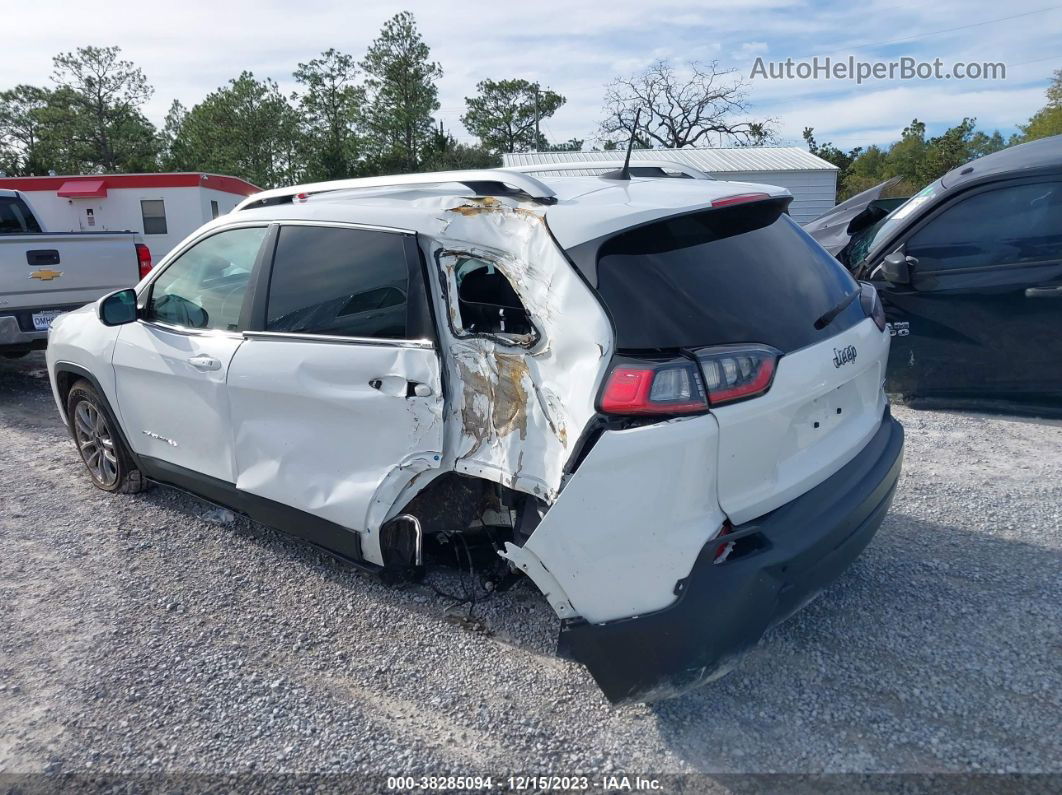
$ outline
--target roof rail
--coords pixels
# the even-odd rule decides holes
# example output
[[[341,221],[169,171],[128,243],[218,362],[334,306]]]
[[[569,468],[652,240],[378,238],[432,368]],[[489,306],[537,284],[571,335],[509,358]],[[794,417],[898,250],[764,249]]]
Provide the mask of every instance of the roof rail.
[[[622,162],[614,161],[573,161],[562,163],[550,163],[515,166],[503,166],[500,170],[514,171],[521,173],[533,173],[578,170],[604,170],[617,171],[622,168]],[[676,171],[690,178],[702,180],[710,180],[715,179],[703,171],[687,164],[664,160],[639,160],[631,161],[630,168],[652,168]]]
[[[556,200],[556,193],[542,182],[526,174],[505,171],[498,169],[472,169],[462,170],[419,173],[348,179],[306,184],[268,190],[249,196],[238,204],[235,209],[239,210],[285,203],[300,195],[306,196],[333,191],[453,183],[462,183],[479,194],[510,195],[514,193],[522,194],[536,201],[552,205]]]

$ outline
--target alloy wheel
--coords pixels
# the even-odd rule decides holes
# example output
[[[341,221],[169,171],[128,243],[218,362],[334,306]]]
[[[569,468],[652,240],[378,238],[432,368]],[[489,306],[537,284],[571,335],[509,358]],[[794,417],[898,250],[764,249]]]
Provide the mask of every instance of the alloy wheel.
[[[74,429],[79,450],[85,464],[94,480],[103,487],[112,487],[118,481],[118,467],[117,456],[112,435],[106,419],[98,407],[86,400],[77,403],[74,414]]]

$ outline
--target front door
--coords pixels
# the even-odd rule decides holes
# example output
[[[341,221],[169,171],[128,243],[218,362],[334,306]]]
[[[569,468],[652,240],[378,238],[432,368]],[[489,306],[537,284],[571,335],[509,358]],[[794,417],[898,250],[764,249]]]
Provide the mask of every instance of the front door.
[[[382,523],[399,492],[420,472],[439,467],[442,451],[443,399],[439,362],[415,236],[407,234],[334,225],[292,224],[281,226],[269,276],[268,298],[231,362],[228,383],[235,443],[236,487],[357,531],[375,530]],[[371,561],[375,556],[371,544],[364,552]]]
[[[231,360],[243,341],[240,318],[251,275],[268,227],[238,227],[216,233],[194,244],[162,270],[149,285],[142,319],[121,328],[112,359],[115,372],[118,409],[130,443],[136,453],[202,475],[233,483],[235,478],[226,380]]]
[[[915,259],[910,285],[891,284],[874,275],[894,334],[889,377],[891,388],[908,395],[1031,401],[1062,398],[1062,302],[1062,180],[1024,180],[989,186],[945,206],[918,225],[902,240],[904,254]]]

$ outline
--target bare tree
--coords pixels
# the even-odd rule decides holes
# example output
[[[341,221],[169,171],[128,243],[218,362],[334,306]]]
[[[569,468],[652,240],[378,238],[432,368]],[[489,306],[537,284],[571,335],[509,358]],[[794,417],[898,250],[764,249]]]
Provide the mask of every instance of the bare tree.
[[[691,61],[684,70],[675,68],[669,61],[659,59],[642,72],[627,78],[616,78],[606,88],[604,107],[605,118],[601,125],[601,138],[607,141],[626,141],[634,133],[637,141],[666,148],[681,148],[698,144],[709,145],[717,141],[742,145],[759,145],[773,140],[772,119],[748,120],[747,85],[733,70],[720,69],[716,61],[706,64]],[[642,112],[638,130],[633,130],[635,114],[640,107]]]

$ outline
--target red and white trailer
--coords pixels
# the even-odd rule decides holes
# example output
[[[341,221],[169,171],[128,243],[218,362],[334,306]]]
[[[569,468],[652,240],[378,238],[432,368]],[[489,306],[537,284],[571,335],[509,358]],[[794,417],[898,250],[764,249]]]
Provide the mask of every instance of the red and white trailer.
[[[21,177],[0,177],[0,189],[10,189],[24,192],[44,228],[52,232],[75,231],[134,231],[142,234],[156,262],[185,237],[205,222],[230,211],[244,198],[260,190],[257,186],[236,177],[202,173],[149,173],[72,176]]]

